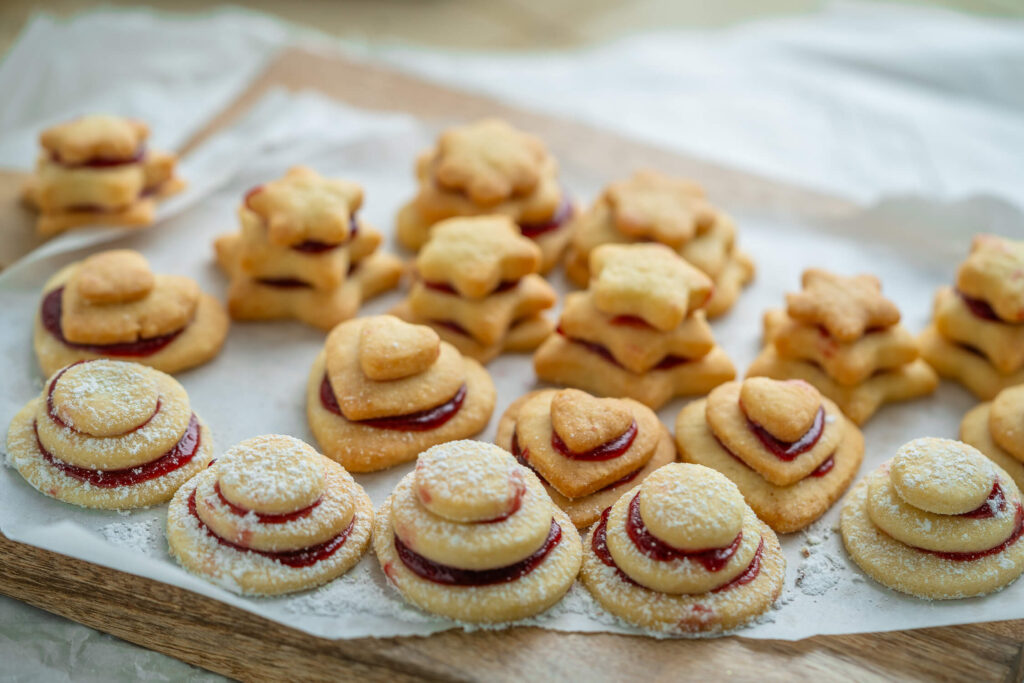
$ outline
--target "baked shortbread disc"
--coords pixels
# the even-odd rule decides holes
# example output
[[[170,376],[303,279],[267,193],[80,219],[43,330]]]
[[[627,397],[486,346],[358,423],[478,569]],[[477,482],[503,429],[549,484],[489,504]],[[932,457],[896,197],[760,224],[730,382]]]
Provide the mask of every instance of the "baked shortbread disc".
[[[166,532],[171,553],[185,569],[237,593],[248,595],[277,595],[315,587],[344,574],[360,560],[370,543],[374,517],[371,499],[344,468],[296,438],[279,435],[267,435],[244,440],[182,486],[170,504]]]
[[[598,399],[576,389],[533,391],[513,402],[502,417],[497,430],[496,443],[513,454],[519,463],[533,470],[554,502],[567,513],[578,528],[588,527],[626,490],[637,484],[659,467],[675,460],[675,448],[667,431],[652,411],[641,403],[628,399]]]
[[[873,579],[895,590],[930,599],[953,599],[983,595],[1003,588],[1024,573],[1024,544],[1020,540],[1024,518],[1019,489],[1008,473],[968,444],[947,439],[921,438],[903,445],[894,457],[854,487],[843,506],[840,522],[844,543],[852,559]]]
[[[307,419],[324,453],[355,472],[377,471],[412,459],[432,445],[471,436],[482,430],[491,418],[497,394],[488,372],[475,360],[463,357],[452,345],[442,341],[431,327],[410,324],[389,315],[359,318],[339,325],[328,336],[325,347],[314,362],[307,385]]]
[[[556,298],[553,288],[537,273],[541,260],[541,251],[534,242],[522,235],[511,220],[503,216],[444,219],[431,230],[431,236],[415,260],[416,279],[407,298],[392,310],[392,314],[414,323],[431,325],[446,342],[458,348],[460,352],[481,362],[487,362],[503,352],[532,350],[552,331],[552,325],[541,313],[554,305]]]
[[[571,236],[570,222],[576,209],[559,182],[557,162],[539,139],[496,119],[484,119],[467,125],[450,128],[442,133],[435,147],[422,153],[417,159],[416,170],[418,189],[416,196],[401,208],[396,219],[398,241],[408,249],[419,250],[429,241],[433,225],[448,218],[487,215],[506,216],[518,226],[520,232],[539,247],[541,255],[540,272],[548,272],[558,262]]]
[[[705,307],[708,317],[720,316],[732,307],[744,286],[753,279],[754,265],[750,257],[736,247],[736,230],[732,219],[712,206],[699,185],[650,171],[639,171],[629,178],[610,184],[592,206],[575,218],[572,225],[572,238],[567,258],[567,274],[577,286],[586,286],[590,278],[589,258],[594,249],[604,244],[655,242],[666,245],[713,280],[714,289]]]
[[[582,582],[601,605],[625,621],[638,627],[669,634],[718,633],[742,626],[767,610],[780,594],[785,576],[785,562],[776,534],[753,513],[734,484],[716,471],[699,465],[674,463],[660,468],[606,510],[585,541]]]
[[[40,492],[68,503],[94,508],[121,509],[145,507],[168,501],[178,488],[212,461],[213,447],[209,428],[192,412],[186,391],[173,377],[143,365],[109,360],[80,361],[58,371],[45,383],[43,392],[14,416],[7,435],[7,462]]]
[[[374,535],[374,549],[387,579],[409,602],[429,612],[466,622],[498,622],[514,620],[539,614],[560,600],[575,580],[581,561],[580,537],[570,519],[550,501],[537,477],[502,449],[482,442],[455,441],[432,447],[420,455],[415,471],[405,476],[378,512]]]
[[[144,256],[131,250],[112,250],[99,253],[61,269],[44,285],[42,300],[34,321],[34,346],[40,367],[48,375],[76,361],[109,358],[140,363],[165,372],[174,373],[209,361],[220,351],[228,331],[228,316],[216,299],[200,290],[193,280],[181,276],[153,274]]]
[[[859,429],[812,386],[799,380],[778,381],[765,378],[752,378],[718,387],[706,399],[692,402],[681,411],[676,420],[676,441],[682,460],[716,469],[735,483],[757,515],[777,532],[786,533],[802,529],[820,517],[836,502],[852,481],[863,459],[864,441]]]

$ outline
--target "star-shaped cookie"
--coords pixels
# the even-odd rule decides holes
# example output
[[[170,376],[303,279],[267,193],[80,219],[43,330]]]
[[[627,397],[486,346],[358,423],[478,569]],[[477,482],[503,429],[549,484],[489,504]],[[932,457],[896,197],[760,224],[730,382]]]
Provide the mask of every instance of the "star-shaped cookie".
[[[670,356],[689,359],[703,357],[715,346],[711,329],[702,313],[688,316],[683,323],[669,331],[661,331],[632,320],[623,320],[602,312],[594,304],[592,292],[573,292],[566,297],[559,324],[560,329],[568,338],[598,344],[606,348],[616,361],[631,372],[643,373],[653,368]]]
[[[983,234],[974,237],[970,255],[957,271],[957,288],[967,296],[981,300],[988,304],[1001,320],[1012,323],[1024,322],[1024,241],[1013,241],[994,235]]]
[[[629,315],[638,316],[657,329],[667,331],[677,327],[690,312],[703,306],[711,295],[712,281],[703,273],[689,264],[667,246],[653,243],[623,245],[604,244],[593,251],[590,258],[591,281],[590,286],[597,308],[611,315]]]
[[[651,171],[639,171],[628,179],[614,183],[605,192],[616,228],[623,234],[636,239],[649,239],[678,249],[699,233],[706,231],[715,222],[715,212],[704,196],[703,190],[695,184]]]
[[[435,179],[445,188],[466,194],[474,203],[485,206],[492,206],[515,196],[522,196],[532,192],[538,183],[547,152],[542,142],[534,136],[524,133],[497,119],[485,119],[469,125],[450,129],[440,137],[434,165]]]
[[[47,129],[40,136],[40,144],[57,161],[64,164],[73,165],[96,160],[129,160],[136,155],[149,134],[146,124],[138,120],[106,115],[88,115]]]
[[[437,224],[431,231],[431,238],[417,257],[416,269],[425,282],[451,285],[459,295],[470,298],[482,298],[494,292],[502,282],[511,282],[538,271],[541,255],[539,247],[521,234],[510,218],[503,216],[484,216],[468,218],[453,218]]]
[[[289,170],[284,177],[256,188],[247,195],[245,206],[260,216],[266,224],[268,240],[276,246],[291,246],[309,241],[335,245],[345,242],[349,238],[351,216],[361,206],[363,195],[361,187],[345,180],[325,178],[308,167],[296,166]]]
[[[791,317],[802,322],[821,325],[837,340],[847,342],[861,338],[868,329],[886,328],[899,322],[900,314],[896,305],[881,294],[881,282],[873,275],[842,276],[819,269],[807,269],[802,276],[803,292],[787,294],[787,311]]]

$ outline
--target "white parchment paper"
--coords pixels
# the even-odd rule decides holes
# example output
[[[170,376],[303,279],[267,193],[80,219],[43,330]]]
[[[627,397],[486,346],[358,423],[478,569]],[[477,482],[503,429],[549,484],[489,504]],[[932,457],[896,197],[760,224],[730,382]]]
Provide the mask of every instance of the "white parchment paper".
[[[100,248],[129,247],[143,251],[158,272],[180,273],[196,278],[204,289],[223,297],[227,280],[213,265],[211,241],[219,233],[237,229],[234,210],[244,191],[300,162],[363,183],[368,196],[363,216],[390,235],[396,207],[414,191],[412,168],[415,153],[430,142],[435,131],[409,117],[358,112],[311,94],[290,95],[272,92],[244,120],[195,151],[183,165],[190,191],[161,207],[161,223],[142,233],[100,228],[60,237],[0,274],[0,420],[4,424],[43,387],[31,346],[31,327],[42,284],[59,267]],[[933,290],[950,279],[974,232],[987,230],[1024,238],[1024,218],[1009,207],[984,200],[947,205],[907,199],[866,210],[840,223],[813,222],[795,207],[787,214],[737,214],[741,242],[758,260],[758,277],[729,315],[713,324],[716,335],[742,372],[758,351],[762,311],[782,304],[784,292],[796,289],[802,269],[816,265],[848,273],[873,271],[883,279],[886,293],[901,306],[906,324],[916,332],[927,322]],[[163,534],[165,506],[128,513],[83,510],[43,497],[10,468],[0,471],[0,528],[8,538],[192,590],[315,635],[331,638],[427,634],[459,625],[407,607],[385,580],[371,554],[348,575],[320,589],[285,598],[243,599],[181,570],[168,555]],[[838,506],[806,532],[781,538],[788,562],[786,588],[776,608],[742,634],[749,637],[797,639],[817,634],[876,631],[1024,617],[1024,581],[990,597],[935,604],[898,595],[866,579],[847,559],[834,527]],[[308,370],[323,341],[323,333],[295,322],[234,324],[222,353],[213,362],[179,375],[197,412],[212,426],[217,454],[241,440],[260,433],[280,432],[314,442],[305,420],[304,389]],[[933,397],[887,407],[866,427],[867,452],[860,476],[874,469],[908,439],[925,435],[955,437],[960,419],[975,400],[959,387],[945,383]],[[602,611],[578,585],[557,607],[527,623],[558,630],[636,633]],[[507,355],[488,366],[500,393],[495,415],[481,439],[491,440],[498,417],[512,400],[537,386],[529,355]],[[569,156],[562,159],[564,182],[578,198],[589,201],[609,178],[596,178]],[[357,478],[378,506],[410,465]],[[369,303],[364,313],[385,312],[402,295],[395,292]],[[659,413],[670,428],[684,400],[673,401]],[[551,279],[561,294],[568,290],[560,272]],[[729,196],[712,198],[728,210]]]

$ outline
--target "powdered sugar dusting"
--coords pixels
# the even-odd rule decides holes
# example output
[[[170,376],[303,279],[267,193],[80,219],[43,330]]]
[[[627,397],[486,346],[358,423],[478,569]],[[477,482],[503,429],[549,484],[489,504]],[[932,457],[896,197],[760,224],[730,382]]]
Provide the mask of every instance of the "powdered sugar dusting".
[[[159,523],[153,520],[146,521],[134,521],[112,522],[100,528],[100,532],[106,540],[121,547],[149,554],[157,547],[158,539],[162,539],[162,533]]]

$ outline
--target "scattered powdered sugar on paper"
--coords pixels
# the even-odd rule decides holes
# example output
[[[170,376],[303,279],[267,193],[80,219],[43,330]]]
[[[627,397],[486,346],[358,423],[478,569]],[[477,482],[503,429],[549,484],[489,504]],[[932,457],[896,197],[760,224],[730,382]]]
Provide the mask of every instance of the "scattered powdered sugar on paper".
[[[843,563],[829,552],[828,546],[834,531],[828,523],[822,520],[807,529],[804,534],[804,544],[800,550],[802,560],[797,570],[796,587],[804,594],[810,596],[820,596],[833,588],[840,582]]]
[[[158,541],[162,541],[163,533],[158,520],[148,520],[146,521],[117,521],[109,523],[99,529],[100,532],[106,540],[116,545],[148,554],[157,547]]]
[[[417,609],[404,601],[395,589],[387,585],[385,580],[376,569],[372,554],[345,575],[318,589],[290,598],[284,609],[290,613],[332,617],[371,614],[375,616],[392,618],[411,623],[429,623],[441,620]]]

